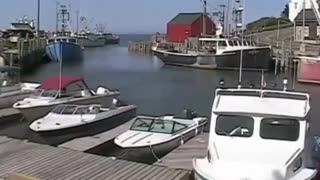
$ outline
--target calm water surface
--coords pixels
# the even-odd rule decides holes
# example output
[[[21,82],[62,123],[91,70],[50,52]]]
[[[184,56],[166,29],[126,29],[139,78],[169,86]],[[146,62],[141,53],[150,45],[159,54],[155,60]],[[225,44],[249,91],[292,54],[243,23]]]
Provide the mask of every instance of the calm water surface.
[[[197,111],[199,115],[210,116],[210,111],[214,96],[214,89],[218,86],[218,82],[222,77],[226,81],[226,85],[232,86],[236,86],[238,79],[238,71],[216,71],[193,69],[169,66],[165,66],[156,57],[136,54],[127,53],[127,41],[132,40],[143,40],[150,36],[131,36],[127,35],[122,37],[122,41],[120,45],[110,46],[92,49],[86,49],[84,53],[85,57],[83,61],[70,65],[64,65],[63,70],[64,74],[72,74],[82,76],[89,86],[94,89],[100,85],[120,90],[122,100],[126,101],[127,103],[137,105],[139,114],[161,115],[178,113],[184,108],[188,108]],[[298,89],[310,92],[312,96],[312,132],[316,134],[320,126],[319,120],[320,88],[315,85],[311,85],[297,84]],[[59,64],[55,61],[42,66],[32,74],[23,77],[23,80],[38,82],[59,73]],[[27,138],[27,124],[18,122],[17,123],[5,125],[0,128],[0,135],[7,135],[22,138]],[[260,78],[261,73],[251,72],[245,72],[243,75],[243,84],[247,86],[253,81],[259,87]],[[275,77],[271,72],[264,76],[270,85],[275,82],[281,84],[282,78],[286,75]]]

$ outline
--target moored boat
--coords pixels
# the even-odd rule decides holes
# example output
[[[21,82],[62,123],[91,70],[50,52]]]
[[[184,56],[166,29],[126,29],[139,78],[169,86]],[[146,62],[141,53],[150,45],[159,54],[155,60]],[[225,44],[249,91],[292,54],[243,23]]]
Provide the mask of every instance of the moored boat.
[[[100,104],[108,107],[112,105],[114,98],[118,96],[119,92],[115,90],[110,90],[106,88],[99,86],[96,91],[89,89],[83,79],[77,76],[65,75],[63,76],[58,76],[50,78],[43,82],[41,84],[30,96],[22,100],[15,103],[13,107],[20,111],[27,121],[32,121],[39,118],[44,116],[50,112],[56,105],[68,103],[69,104]]]
[[[85,32],[83,31],[81,32],[72,36],[75,38],[76,38],[79,44],[84,47],[87,48],[101,47],[105,45],[105,37],[102,35],[89,32]]]
[[[157,159],[180,145],[187,141],[201,132],[208,121],[208,119],[204,117],[198,117],[194,116],[188,117],[184,117],[164,116],[160,117],[142,116],[138,116],[133,123],[130,129],[116,138],[114,139],[115,144],[124,149],[126,154],[126,159],[135,160],[140,161],[142,156],[145,159],[155,158]]]
[[[183,52],[176,49],[172,46],[164,44],[159,44],[152,48],[153,52],[164,64],[171,65],[199,68],[206,69],[239,69],[240,65],[240,58],[243,54],[242,68],[248,70],[270,70],[272,66],[271,47],[267,46],[258,46],[253,42],[245,40],[220,38],[214,38],[211,37],[207,38],[198,38],[199,50],[187,50]]]
[[[320,82],[320,56],[318,57],[314,57],[302,56],[298,58],[300,59],[298,63],[297,80],[300,82],[312,83],[316,83],[319,84]]]
[[[72,37],[66,36],[59,36],[57,37],[53,37],[48,39],[48,41],[46,49],[46,53],[50,59],[50,60],[55,61],[62,61],[65,63],[71,62],[75,62],[79,61],[83,59],[83,52],[81,46],[78,44],[76,39]]]
[[[217,89],[216,91],[212,109],[211,123],[207,155],[205,158],[198,158],[193,160],[194,175],[196,180],[210,180],[219,179],[238,180],[242,179],[261,180],[310,180],[314,178],[317,172],[316,168],[310,168],[311,153],[306,146],[309,133],[310,111],[310,99],[309,94],[295,91],[291,92],[287,91],[285,86],[283,91],[279,90],[253,89]]]
[[[7,84],[6,81],[3,81],[0,87],[0,109],[12,107],[14,103],[27,97],[41,84],[35,83],[21,83]]]
[[[33,122],[29,127],[33,132],[37,134],[40,138],[34,138],[36,142],[39,139],[39,143],[48,143],[52,145],[56,145],[67,141],[76,138],[93,135],[112,129],[126,122],[135,117],[136,107],[132,105],[122,105],[120,106],[116,105],[117,101],[116,100],[112,106],[108,107],[104,107],[98,104],[85,105],[81,105],[63,104],[57,106],[50,112],[45,116]]]

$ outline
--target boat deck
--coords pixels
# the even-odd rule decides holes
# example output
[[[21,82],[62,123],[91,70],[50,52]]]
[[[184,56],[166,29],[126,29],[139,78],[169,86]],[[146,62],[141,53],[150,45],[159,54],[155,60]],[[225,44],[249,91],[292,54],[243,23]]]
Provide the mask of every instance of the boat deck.
[[[173,169],[157,165],[149,165],[104,157],[64,148],[60,148],[37,144],[5,137],[0,137],[0,178],[7,179],[9,174],[16,173],[36,179],[61,179],[65,180],[72,179],[83,179],[87,180],[92,179],[100,179],[115,180],[119,179],[132,180],[188,180],[190,177],[190,171],[185,170]]]
[[[79,151],[85,152],[104,144],[112,140],[116,137],[128,130],[131,126],[134,120],[135,119],[132,119],[127,122],[115,128],[99,134],[92,136],[85,137],[79,138],[72,140],[58,146],[61,147]]]
[[[192,160],[195,158],[201,158],[206,156],[208,142],[209,134],[207,133],[203,133],[193,138],[187,142],[171,152],[161,159],[161,162],[156,162],[155,165],[159,165],[164,166],[171,168],[175,168],[182,169],[191,170],[193,169],[192,164]]]

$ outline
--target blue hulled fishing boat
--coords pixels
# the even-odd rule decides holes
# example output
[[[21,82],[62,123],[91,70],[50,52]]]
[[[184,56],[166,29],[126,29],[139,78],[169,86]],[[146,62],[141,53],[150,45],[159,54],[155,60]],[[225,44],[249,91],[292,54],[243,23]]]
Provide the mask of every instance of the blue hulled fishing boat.
[[[68,11],[64,5],[61,5],[61,8],[58,15],[63,18],[62,19],[62,23],[61,32],[57,32],[56,34],[60,34],[52,37],[48,39],[46,50],[46,53],[49,58],[53,61],[74,62],[81,60],[82,60],[83,57],[82,48],[77,42],[76,38],[71,37],[69,32],[65,31],[68,24],[70,15]]]
[[[48,38],[48,43],[46,49],[46,53],[51,60],[56,61],[63,60],[63,62],[72,62],[81,60],[83,57],[82,50],[81,46],[77,43],[76,39],[68,36],[56,36],[58,37],[53,37],[49,39]]]

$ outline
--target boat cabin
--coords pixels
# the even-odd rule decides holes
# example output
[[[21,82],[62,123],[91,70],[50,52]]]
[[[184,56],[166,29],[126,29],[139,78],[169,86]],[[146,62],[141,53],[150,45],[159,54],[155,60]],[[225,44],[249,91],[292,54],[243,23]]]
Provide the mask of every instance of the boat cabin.
[[[306,163],[309,153],[305,150],[306,138],[309,131],[309,122],[310,98],[307,93],[280,91],[275,90],[245,89],[217,89],[212,109],[212,115],[207,158],[203,159],[196,159],[194,162],[194,168],[197,176],[205,177],[207,179],[254,179],[269,180],[283,179],[288,180],[311,179],[317,171],[313,169],[308,169]],[[233,173],[225,173],[233,169]],[[276,171],[277,176],[274,175]]]
[[[255,48],[257,47],[255,43],[253,41],[237,39],[233,39],[217,38],[199,38],[199,50],[208,52],[215,53],[217,52],[219,54],[220,51],[229,51],[242,49],[246,49]]]
[[[47,43],[50,44],[60,42],[72,43],[77,44],[77,42],[76,38],[65,36],[57,36],[59,37],[55,37],[48,39]]]
[[[101,105],[66,105],[62,104],[55,107],[51,112],[52,113],[62,115],[78,115],[93,114],[97,114],[103,112],[101,108]]]
[[[65,75],[60,78],[59,76],[50,78],[43,82],[41,84],[33,93],[31,96],[32,98],[53,99],[59,98],[76,97],[90,96],[93,95],[86,84],[85,83],[82,78],[75,76],[69,76]]]
[[[155,133],[170,134],[174,134],[182,131],[188,128],[188,124],[189,126],[195,122],[191,120],[178,120],[181,122],[171,120],[167,120],[164,118],[141,117],[140,117],[137,117],[130,129],[130,130],[135,131],[150,132]]]

